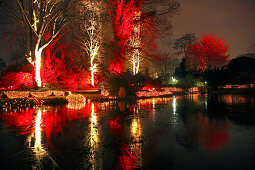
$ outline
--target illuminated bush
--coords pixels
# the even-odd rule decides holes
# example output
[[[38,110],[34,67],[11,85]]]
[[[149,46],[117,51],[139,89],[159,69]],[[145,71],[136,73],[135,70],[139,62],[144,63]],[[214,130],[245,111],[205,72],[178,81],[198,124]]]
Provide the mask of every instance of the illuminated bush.
[[[9,90],[18,90],[30,88],[33,88],[33,77],[31,73],[19,72],[10,72],[6,74],[5,74],[2,78],[0,82],[0,87]]]
[[[44,60],[44,64],[42,72],[42,81],[45,86],[53,88],[70,90],[83,89],[90,87],[88,79],[89,79],[89,75],[88,71],[79,68],[72,62],[71,57],[66,56],[66,54],[71,55],[73,54],[68,54],[64,49],[62,53],[58,52],[57,52],[53,49],[46,49],[46,59]]]

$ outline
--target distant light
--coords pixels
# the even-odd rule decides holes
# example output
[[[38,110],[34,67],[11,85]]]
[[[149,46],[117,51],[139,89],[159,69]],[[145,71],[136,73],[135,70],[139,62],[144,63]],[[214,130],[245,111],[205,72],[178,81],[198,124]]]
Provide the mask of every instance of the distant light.
[[[172,77],[172,81],[175,82],[177,82],[177,78],[176,80],[174,77]]]
[[[205,83],[206,84],[207,84],[206,80]]]

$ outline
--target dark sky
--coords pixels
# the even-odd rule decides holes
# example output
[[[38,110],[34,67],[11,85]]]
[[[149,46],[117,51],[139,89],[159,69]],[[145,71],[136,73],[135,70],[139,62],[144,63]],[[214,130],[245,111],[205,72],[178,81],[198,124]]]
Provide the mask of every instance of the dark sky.
[[[206,34],[213,34],[215,37],[220,38],[230,45],[229,51],[231,59],[232,58],[236,57],[240,54],[247,53],[247,49],[255,39],[255,0],[179,0],[181,4],[181,11],[179,15],[173,17],[173,24],[174,28],[173,31],[174,37],[179,37],[187,32],[193,32],[200,36]],[[0,58],[4,58],[7,63],[8,61],[8,54],[6,50],[8,43],[5,41],[0,40]],[[169,45],[160,42],[160,46],[163,51],[169,51]]]
[[[180,36],[188,32],[193,32],[200,36],[206,34],[213,34],[215,37],[220,38],[230,45],[229,51],[231,59],[232,58],[236,57],[240,54],[247,53],[247,49],[255,39],[255,0],[179,0],[181,4],[181,13],[173,18],[173,24],[174,28],[173,32],[176,37]]]

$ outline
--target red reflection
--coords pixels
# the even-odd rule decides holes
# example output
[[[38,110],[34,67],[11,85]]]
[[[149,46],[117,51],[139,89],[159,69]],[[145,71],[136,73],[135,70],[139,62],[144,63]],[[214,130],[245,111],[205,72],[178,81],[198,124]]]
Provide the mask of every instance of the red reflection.
[[[198,125],[197,138],[198,142],[202,144],[206,151],[213,151],[218,150],[224,147],[226,143],[230,142],[229,128],[229,124],[228,121],[223,120],[213,119],[209,120],[208,117],[206,117],[201,114],[200,113],[198,120]]]
[[[34,110],[32,109],[30,109],[23,112],[12,113],[6,113],[2,115],[1,116],[2,121],[6,123],[6,125],[10,127],[14,127],[18,129],[20,132],[20,134],[26,134],[31,132],[32,131],[34,116]]]
[[[56,136],[54,135],[59,134],[63,135],[63,127],[65,126],[67,119],[66,115],[62,114],[62,108],[61,110],[51,111],[46,111],[42,116],[42,124],[44,128],[44,131],[46,135],[47,141],[52,136]]]
[[[125,146],[127,145],[123,144],[123,147],[121,151],[121,155],[119,156],[118,157],[118,161],[117,168],[115,169],[119,170],[123,169],[126,170],[130,170],[140,168],[140,167],[133,166],[137,163],[138,157],[133,153],[132,153],[128,150],[132,149]]]
[[[109,121],[110,126],[110,130],[116,134],[119,135],[123,134],[124,130],[121,124],[120,116],[116,116],[115,118]]]
[[[42,122],[41,126],[43,129],[45,133],[47,140],[52,136],[59,134],[63,135],[64,133],[63,129],[66,124],[68,121],[79,120],[90,116],[91,110],[91,103],[86,103],[84,107],[80,110],[78,111],[70,109],[65,108],[67,107],[57,108],[51,108],[48,110],[42,112]],[[34,109],[30,109],[23,112],[12,113],[6,113],[1,115],[1,117],[2,121],[6,123],[7,126],[17,128],[20,132],[20,134],[26,134],[31,132],[35,122],[34,121]],[[95,112],[97,112],[98,108],[98,106],[95,102]]]

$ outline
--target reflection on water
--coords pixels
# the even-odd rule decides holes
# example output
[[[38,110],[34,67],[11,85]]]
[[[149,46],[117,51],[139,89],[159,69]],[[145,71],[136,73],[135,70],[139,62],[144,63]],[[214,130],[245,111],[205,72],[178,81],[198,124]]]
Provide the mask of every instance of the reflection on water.
[[[32,169],[44,169],[43,165],[41,161],[45,158],[47,157],[48,158],[52,161],[52,165],[55,166],[57,166],[56,162],[50,157],[43,143],[42,142],[42,113],[43,115],[42,109],[38,108],[40,109],[36,110],[35,111],[36,116],[35,114],[34,126],[33,130],[27,138],[26,143],[27,143],[29,148],[31,148],[33,153],[34,153],[35,163],[36,164],[32,165]]]
[[[133,118],[130,126],[131,136],[131,142],[129,146],[129,150],[132,155],[134,158],[134,167],[142,167],[142,128],[140,114],[138,110],[136,110],[136,111]]]
[[[173,111],[174,116],[176,113],[176,96],[174,96],[173,99],[172,103]]]
[[[207,151],[216,151],[216,150],[224,148],[225,144],[229,142],[230,142],[230,125],[228,120],[223,118],[219,119],[210,118],[201,113],[198,113],[198,117],[196,116],[192,116],[188,119],[192,120],[188,122],[189,135],[192,143],[201,146]]]
[[[41,135],[42,127],[41,129],[42,121],[42,111],[43,110],[39,109],[34,112],[36,113],[35,120],[34,128],[33,130],[28,137],[26,142],[28,143],[28,147],[31,148],[34,153],[35,158],[36,162],[36,164],[31,166],[34,169],[43,169],[43,167],[41,163],[41,160],[45,157],[49,155],[45,149],[44,145],[42,143]]]
[[[94,170],[95,169],[102,169],[102,159],[100,149],[101,149],[100,146],[99,141],[100,143],[99,136],[99,131],[98,118],[96,113],[95,112],[95,105],[93,102],[91,105],[91,112],[89,130],[89,140],[88,138],[89,144],[89,152],[87,160],[88,160],[88,164],[85,159],[84,168],[88,168],[89,167]]]
[[[221,100],[226,103],[231,104],[240,104],[247,103],[249,99],[249,98],[244,97],[246,96],[234,95],[226,95],[222,96]]]
[[[74,100],[83,100],[79,104],[75,103],[60,107],[43,107],[32,109],[27,109],[19,113],[5,113],[1,115],[0,133],[6,137],[0,138],[0,146],[3,151],[1,157],[7,157],[6,164],[15,166],[15,162],[22,162],[24,168],[29,164],[30,169],[52,169],[58,167],[62,169],[135,169],[139,168],[152,169],[201,169],[220,169],[233,168],[244,169],[253,165],[255,154],[254,99],[242,96],[223,95],[219,96],[196,95],[177,96],[166,98],[158,98],[138,100],[135,104],[120,102],[87,103],[78,96],[73,96]],[[17,143],[24,147],[23,151],[12,153]],[[13,141],[17,141],[15,146],[6,146]],[[25,157],[18,157],[20,153],[24,153]],[[223,158],[229,161],[222,162]],[[234,163],[237,158],[239,163]]]

